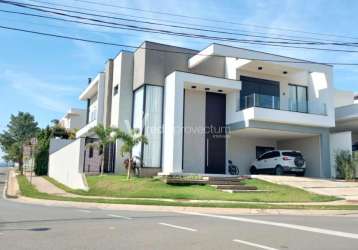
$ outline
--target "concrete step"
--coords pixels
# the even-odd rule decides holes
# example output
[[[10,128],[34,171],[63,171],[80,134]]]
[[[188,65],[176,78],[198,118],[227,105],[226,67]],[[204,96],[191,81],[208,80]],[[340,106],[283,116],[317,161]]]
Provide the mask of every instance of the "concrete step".
[[[242,180],[236,179],[238,180],[228,180],[230,181],[224,180],[211,180],[207,182],[211,185],[242,185],[244,184],[240,181]]]
[[[257,187],[253,186],[236,185],[217,185],[215,186],[217,189],[224,190],[257,190]]]
[[[220,191],[231,193],[240,193],[255,192],[253,193],[257,192],[259,193],[266,192],[272,192],[268,190],[232,190],[226,189],[228,190],[222,190]]]
[[[234,177],[235,176],[231,177],[208,177],[206,178],[210,181],[235,181],[239,180],[240,182],[240,178],[238,177]]]

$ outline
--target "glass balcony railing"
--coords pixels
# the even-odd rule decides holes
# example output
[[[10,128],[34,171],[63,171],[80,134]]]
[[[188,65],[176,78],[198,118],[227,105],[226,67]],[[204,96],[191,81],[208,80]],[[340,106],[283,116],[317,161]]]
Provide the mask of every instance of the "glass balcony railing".
[[[281,110],[293,112],[307,113],[314,114],[323,115],[327,115],[326,104],[318,102],[313,101],[305,101],[299,102],[296,100],[288,99],[288,103],[283,103],[280,101],[280,97],[276,96],[263,95],[255,93],[244,97],[244,100],[241,101],[241,109],[245,109],[253,107],[259,107],[264,108]]]

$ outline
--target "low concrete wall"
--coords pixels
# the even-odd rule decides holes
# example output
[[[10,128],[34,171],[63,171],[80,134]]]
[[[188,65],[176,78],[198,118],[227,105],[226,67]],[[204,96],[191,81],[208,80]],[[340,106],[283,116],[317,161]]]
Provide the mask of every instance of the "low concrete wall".
[[[49,156],[49,169],[48,173],[49,177],[53,178],[59,182],[71,188],[75,189],[79,189],[88,190],[87,182],[83,173],[82,172],[84,157],[85,143],[84,138],[80,138],[56,151]]]

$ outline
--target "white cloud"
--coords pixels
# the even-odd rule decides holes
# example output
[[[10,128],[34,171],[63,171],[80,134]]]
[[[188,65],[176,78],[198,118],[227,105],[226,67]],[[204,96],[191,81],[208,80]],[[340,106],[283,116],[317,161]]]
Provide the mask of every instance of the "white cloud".
[[[64,112],[69,108],[65,97],[72,97],[77,94],[80,93],[80,89],[75,87],[57,83],[53,83],[45,81],[30,74],[11,71],[12,70],[6,70],[0,74],[0,78],[6,83],[16,90],[17,93],[21,95],[25,98],[29,98],[34,104],[43,109],[52,111],[57,112]]]

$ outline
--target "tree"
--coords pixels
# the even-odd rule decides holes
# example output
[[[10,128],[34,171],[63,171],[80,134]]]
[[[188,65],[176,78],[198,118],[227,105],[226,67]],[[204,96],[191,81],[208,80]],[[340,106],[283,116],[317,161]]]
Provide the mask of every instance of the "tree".
[[[20,112],[16,115],[11,115],[9,124],[7,126],[7,130],[0,134],[0,144],[3,151],[5,152],[7,159],[18,163],[22,175],[23,173],[23,145],[27,142],[32,138],[36,136],[39,130],[38,125],[34,118],[30,113],[24,112]]]
[[[128,161],[127,174],[127,179],[129,180],[130,178],[133,160],[133,156],[132,152],[134,147],[139,144],[142,143],[147,144],[148,142],[147,138],[143,135],[142,135],[138,129],[133,129],[128,133],[125,132],[119,129],[116,129],[115,134],[116,132],[115,138],[119,139],[123,141],[123,143],[120,150],[122,155],[127,154],[129,155]]]
[[[106,147],[110,144],[114,142],[115,142],[115,138],[113,135],[112,137],[114,130],[113,128],[107,128],[105,127],[101,124],[100,124],[95,127],[93,127],[90,131],[95,133],[99,140],[97,143],[92,143],[87,145],[90,147],[96,147],[100,150],[102,150],[101,159],[101,175],[103,175],[104,167],[104,152]]]
[[[39,176],[42,175],[47,175],[48,171],[49,150],[50,140],[52,136],[52,129],[48,125],[45,129],[41,129],[37,137],[37,147],[35,153],[35,174]]]

